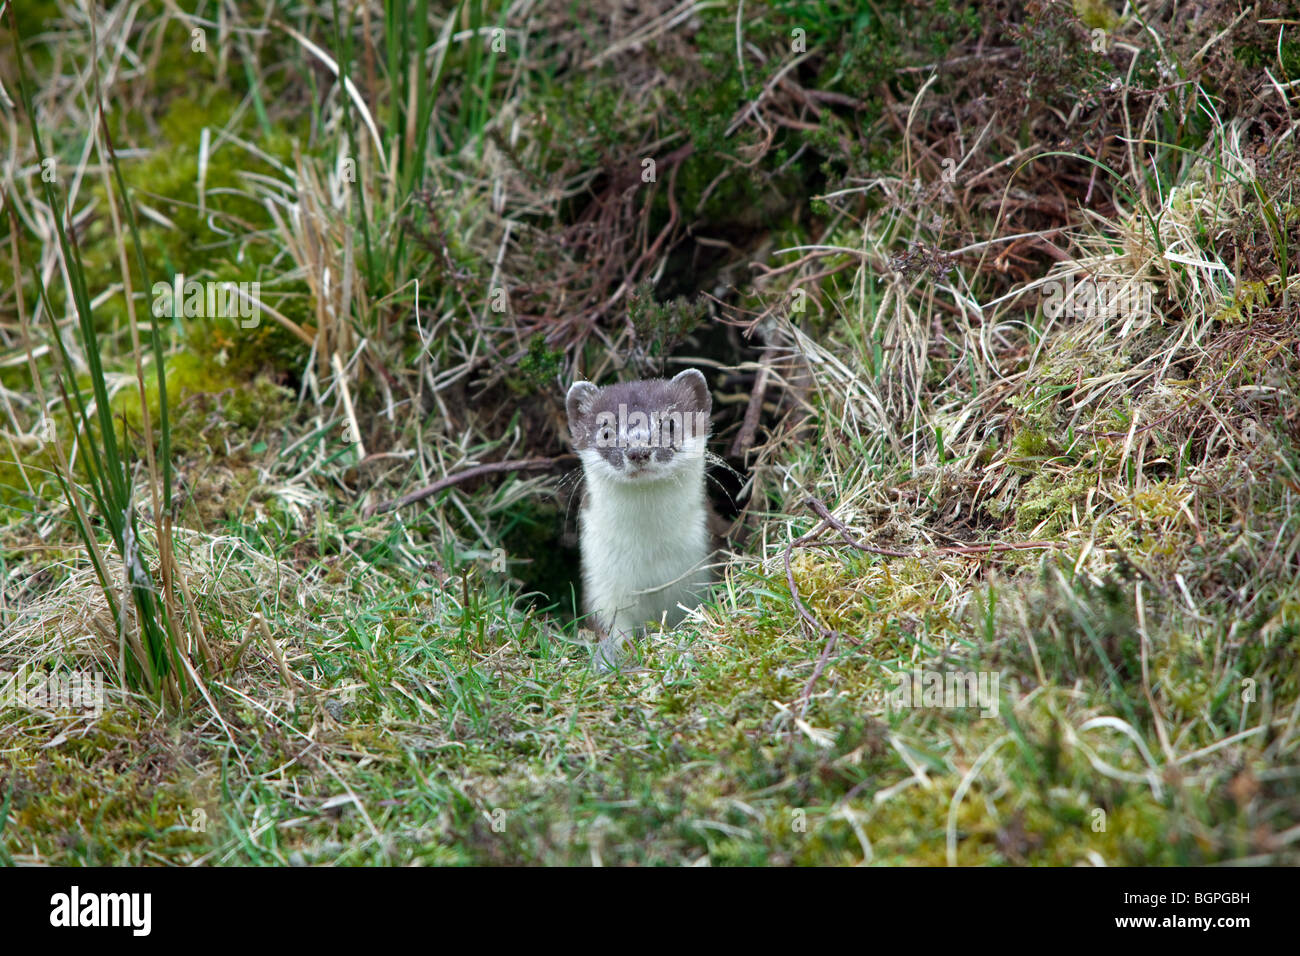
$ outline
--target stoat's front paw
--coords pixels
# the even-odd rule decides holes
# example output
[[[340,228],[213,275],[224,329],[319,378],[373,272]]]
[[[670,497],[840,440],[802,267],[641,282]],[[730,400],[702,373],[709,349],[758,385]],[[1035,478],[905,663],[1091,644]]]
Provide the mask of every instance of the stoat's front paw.
[[[617,633],[603,638],[596,646],[593,651],[592,662],[592,669],[599,675],[605,675],[618,671],[629,655],[628,650],[629,637],[624,633]]]

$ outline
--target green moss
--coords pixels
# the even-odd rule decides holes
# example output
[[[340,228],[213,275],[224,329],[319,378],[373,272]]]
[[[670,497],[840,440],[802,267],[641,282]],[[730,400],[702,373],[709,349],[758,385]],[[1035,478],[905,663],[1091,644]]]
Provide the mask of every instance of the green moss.
[[[1042,532],[1049,534],[1059,533],[1072,523],[1072,508],[1083,501],[1092,482],[1091,477],[1085,474],[1077,474],[1066,477],[1053,473],[1042,472],[1030,479],[1017,494],[1012,505],[1015,517],[1015,526],[1018,531],[1027,532],[1047,522]]]
[[[26,754],[20,750],[7,780],[13,786],[12,803],[3,837],[9,853],[38,854],[84,865],[138,865],[161,860],[192,862],[219,832],[221,820],[209,789],[183,768],[173,740],[139,725],[118,726],[108,713],[90,734],[70,740],[55,749],[40,746],[49,743],[47,734],[32,738]],[[137,740],[132,750],[124,749],[119,733]]]
[[[229,428],[250,432],[266,423],[282,420],[287,410],[289,392],[265,379],[248,381],[228,369],[207,361],[191,353],[182,352],[168,358],[167,379],[173,447],[181,458],[202,451],[215,452],[228,446],[229,435],[220,435]],[[113,398],[114,417],[124,417],[129,431],[139,434],[144,427],[138,388],[126,388]],[[159,426],[160,412],[157,376],[150,374],[145,379],[146,402],[155,431]],[[203,403],[193,404],[192,399],[197,396],[210,396],[219,399],[219,409],[203,408]],[[214,410],[221,418],[216,422],[210,420]]]
[[[1045,433],[1030,427],[1024,427],[1017,431],[1012,438],[1008,453],[1008,461],[1019,470],[1031,473],[1040,469],[1042,462],[1052,455],[1052,444]]]
[[[1271,281],[1242,281],[1237,284],[1231,299],[1221,304],[1212,317],[1214,321],[1229,324],[1249,323],[1255,314],[1271,304],[1275,295],[1281,292],[1281,280],[1279,276],[1274,276]]]
[[[1235,58],[1252,69],[1263,69],[1278,70],[1280,60],[1280,73],[1292,80],[1300,77],[1300,40],[1292,37],[1282,37],[1278,43],[1271,45],[1267,43],[1248,43],[1237,47],[1232,51]]]
[[[1092,29],[1102,29],[1108,31],[1113,31],[1121,25],[1122,20],[1110,7],[1104,0],[1073,0],[1073,7],[1075,14],[1082,22],[1086,26]]]

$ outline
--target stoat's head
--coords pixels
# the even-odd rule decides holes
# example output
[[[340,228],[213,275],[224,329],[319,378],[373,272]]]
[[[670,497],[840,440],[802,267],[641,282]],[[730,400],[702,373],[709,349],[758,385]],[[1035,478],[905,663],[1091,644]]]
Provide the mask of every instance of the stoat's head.
[[[574,446],[590,479],[632,483],[674,479],[698,472],[703,463],[710,428],[711,396],[705,378],[697,369],[687,369],[669,380],[655,379],[616,384],[600,388],[588,382],[575,382],[567,392],[566,407]]]

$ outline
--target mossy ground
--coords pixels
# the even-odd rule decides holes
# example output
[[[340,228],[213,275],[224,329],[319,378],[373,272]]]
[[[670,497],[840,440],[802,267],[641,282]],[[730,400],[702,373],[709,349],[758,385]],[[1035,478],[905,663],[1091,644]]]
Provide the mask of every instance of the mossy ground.
[[[1300,801],[1300,317],[1295,125],[1257,105],[1282,92],[1264,71],[1294,79],[1294,40],[1277,54],[1274,10],[1239,20],[1233,4],[1153,4],[1140,24],[1103,3],[843,4],[746,4],[746,45],[737,50],[734,11],[707,11],[673,26],[614,4],[578,30],[564,4],[540,4],[526,24],[485,3],[424,12],[424,38],[310,4],[292,26],[337,59],[348,35],[356,100],[283,24],[209,40],[211,56],[192,54],[189,22],[158,3],[99,44],[121,58],[108,122],[140,222],[148,278],[121,263],[100,150],[82,163],[90,112],[58,84],[75,71],[54,49],[90,51],[90,40],[56,2],[25,7],[16,20],[63,190],[81,166],[77,239],[144,532],[138,556],[179,609],[177,638],[203,680],[177,705],[118,681],[119,628],[78,537],[41,418],[51,419],[74,483],[117,587],[126,574],[83,487],[96,435],[77,432],[55,386],[90,388],[40,352],[33,381],[20,319],[33,321],[33,347],[53,341],[33,265],[60,262],[21,105],[4,113],[25,165],[4,182],[26,215],[0,224],[0,383],[6,402],[0,458],[0,670],[97,671],[107,678],[103,714],[7,704],[0,714],[0,862],[72,864],[327,864],[1144,865],[1295,862]],[[575,474],[519,472],[463,483],[390,513],[366,508],[479,463],[564,453],[563,384],[578,374],[632,377],[680,360],[710,369],[721,455],[737,436],[759,372],[757,341],[773,367],[752,448],[727,460],[744,473],[739,535],[712,600],[674,632],[649,636],[623,673],[598,679],[576,620]],[[181,273],[204,280],[261,281],[268,313],[250,330],[224,319],[163,319],[174,472],[173,556],[163,557],[143,443],[163,404],[150,363],[137,383],[124,286],[147,335],[148,284]],[[1044,313],[1043,282],[1101,278],[1150,283],[1156,292],[1147,311]],[[981,706],[899,703],[900,678],[918,672],[996,677],[996,699]],[[830,529],[794,548],[819,523],[808,498],[824,501],[852,539],[905,558],[856,549]],[[527,54],[488,46],[496,23],[537,40]],[[48,293],[69,348],[78,350],[63,282]],[[8,26],[0,79],[15,90]]]

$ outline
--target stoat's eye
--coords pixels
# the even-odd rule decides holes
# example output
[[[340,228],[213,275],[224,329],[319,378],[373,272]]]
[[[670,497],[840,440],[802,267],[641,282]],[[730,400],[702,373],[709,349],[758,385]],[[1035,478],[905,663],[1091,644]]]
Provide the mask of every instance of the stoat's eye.
[[[610,426],[605,426],[599,430],[596,440],[598,445],[604,447],[610,447],[614,445],[616,436],[614,431]]]

